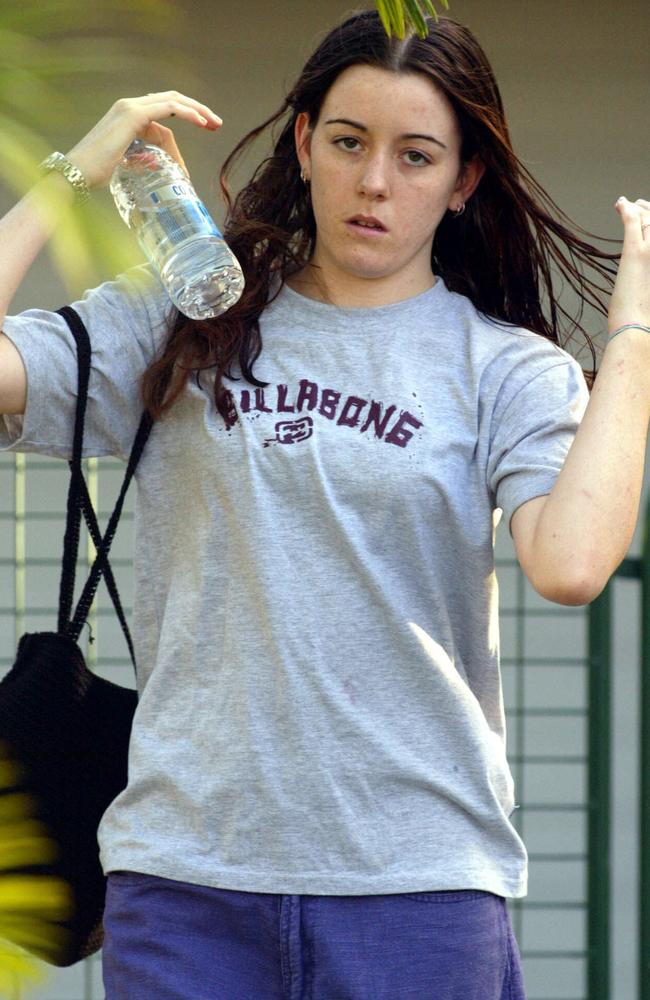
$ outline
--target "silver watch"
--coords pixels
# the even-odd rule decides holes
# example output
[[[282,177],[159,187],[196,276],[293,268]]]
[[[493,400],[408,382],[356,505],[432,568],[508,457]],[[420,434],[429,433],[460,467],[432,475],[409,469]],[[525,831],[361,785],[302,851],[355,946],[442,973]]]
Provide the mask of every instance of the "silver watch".
[[[39,169],[45,172],[53,170],[61,173],[71,184],[75,190],[75,204],[82,204],[89,200],[90,194],[84,177],[81,171],[73,164],[61,152],[54,152],[47,157],[40,165]]]

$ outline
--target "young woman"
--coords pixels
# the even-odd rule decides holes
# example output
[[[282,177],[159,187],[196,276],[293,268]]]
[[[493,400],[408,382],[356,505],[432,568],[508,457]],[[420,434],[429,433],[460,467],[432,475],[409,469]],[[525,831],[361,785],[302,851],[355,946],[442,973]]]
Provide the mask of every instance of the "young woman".
[[[650,202],[618,202],[626,238],[609,311],[610,342],[595,382],[561,346],[561,308],[554,294],[550,264],[604,314],[617,259],[580,240],[513,153],[497,84],[473,34],[449,18],[429,22],[428,38],[388,39],[376,12],[353,13],[322,40],[278,112],[241,142],[225,163],[221,181],[228,204],[226,235],[244,270],[247,288],[238,304],[216,321],[190,321],[174,311],[148,264],[131,270],[73,302],[89,330],[94,348],[85,454],[127,457],[144,403],[157,419],[137,472],[134,632],[140,699],[131,740],[128,786],[105,813],[98,836],[108,883],[103,964],[107,1000],[434,1000],[522,1000],[522,964],[505,903],[527,892],[527,852],[511,821],[516,799],[506,758],[493,545],[498,509],[512,533],[522,568],[541,595],[563,604],[587,604],[601,589],[628,549],[638,512],[650,402]],[[4,448],[69,457],[76,383],[75,345],[57,312],[29,310],[4,319],[0,348],[0,401]],[[120,100],[67,155],[90,189],[104,186],[130,140],[141,135],[183,160],[163,120],[173,117],[218,130],[219,116],[195,99],[173,92]],[[29,194],[1,221],[3,315],[49,232]],[[232,204],[225,178],[233,159],[260,131],[287,116],[273,149]],[[65,211],[75,195],[65,175],[43,178]],[[579,261],[594,264],[605,288],[580,277]]]

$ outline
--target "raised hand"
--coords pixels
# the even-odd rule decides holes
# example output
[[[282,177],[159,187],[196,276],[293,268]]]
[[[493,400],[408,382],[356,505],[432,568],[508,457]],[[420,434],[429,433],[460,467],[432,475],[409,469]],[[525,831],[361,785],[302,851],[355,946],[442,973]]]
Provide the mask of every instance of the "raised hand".
[[[650,328],[650,202],[641,198],[632,203],[626,197],[620,197],[615,206],[623,222],[624,228],[624,240],[621,258],[608,312],[608,325],[610,335],[617,329],[626,324],[638,323]],[[650,333],[645,334],[650,350]],[[625,331],[621,336],[625,336],[629,331]]]
[[[187,174],[187,170],[172,131],[159,123],[159,119],[176,117],[212,131],[217,130],[222,124],[221,118],[205,105],[176,91],[169,91],[136,98],[122,98],[117,101],[84,138],[65,155],[83,174],[89,189],[107,185],[114,170],[130,143],[137,137],[157,145],[175,159]]]

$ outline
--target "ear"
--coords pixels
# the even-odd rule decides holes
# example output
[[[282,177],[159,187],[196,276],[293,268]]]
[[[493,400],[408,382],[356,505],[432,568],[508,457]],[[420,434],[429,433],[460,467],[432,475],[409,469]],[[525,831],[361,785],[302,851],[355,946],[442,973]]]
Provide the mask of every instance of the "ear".
[[[309,116],[307,112],[302,112],[297,116],[294,128],[294,134],[297,154],[301,169],[305,169],[308,175],[311,173],[310,155],[312,131],[309,125]]]
[[[463,165],[459,174],[457,185],[454,191],[449,207],[452,208],[452,201],[455,208],[459,199],[463,202],[467,202],[476,189],[486,169],[485,165],[476,154],[472,159]]]

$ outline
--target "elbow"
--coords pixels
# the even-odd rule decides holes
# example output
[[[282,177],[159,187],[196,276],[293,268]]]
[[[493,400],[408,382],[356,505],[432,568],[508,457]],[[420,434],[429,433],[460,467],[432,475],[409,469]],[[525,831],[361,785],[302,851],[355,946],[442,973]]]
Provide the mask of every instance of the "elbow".
[[[547,601],[565,606],[587,606],[598,598],[607,585],[608,579],[602,580],[600,576],[592,571],[576,575],[572,577],[564,577],[560,580],[546,581],[535,586],[536,591]]]

